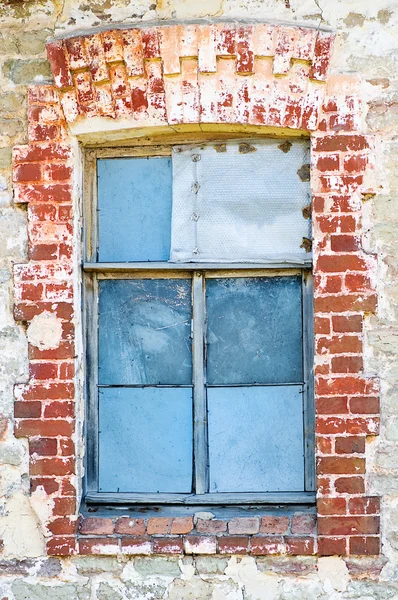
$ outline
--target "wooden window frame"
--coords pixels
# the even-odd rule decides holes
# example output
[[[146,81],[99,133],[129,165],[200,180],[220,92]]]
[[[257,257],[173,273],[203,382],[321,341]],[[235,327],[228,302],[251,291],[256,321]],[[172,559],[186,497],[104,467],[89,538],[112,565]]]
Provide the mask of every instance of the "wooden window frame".
[[[313,366],[314,348],[313,307],[313,282],[311,261],[221,264],[213,263],[122,262],[118,263],[97,263],[98,248],[97,205],[97,159],[104,158],[171,156],[172,145],[181,145],[181,140],[162,145],[84,149],[83,265],[83,287],[85,363],[85,394],[86,398],[85,431],[86,446],[85,461],[84,498],[87,505],[197,505],[202,506],[239,505],[289,505],[293,504],[310,505],[315,504],[315,423]],[[204,376],[205,316],[205,298],[204,279],[218,277],[248,277],[296,275],[301,273],[302,279],[304,392],[303,397],[304,465],[304,492],[214,493],[206,492],[208,470],[207,466],[206,391]],[[184,494],[178,493],[107,493],[98,491],[98,403],[97,399],[98,371],[98,337],[92,333],[98,331],[98,280],[103,279],[160,278],[180,278],[192,278],[193,396],[194,418],[194,473],[195,493]],[[184,142],[191,145],[194,140]]]

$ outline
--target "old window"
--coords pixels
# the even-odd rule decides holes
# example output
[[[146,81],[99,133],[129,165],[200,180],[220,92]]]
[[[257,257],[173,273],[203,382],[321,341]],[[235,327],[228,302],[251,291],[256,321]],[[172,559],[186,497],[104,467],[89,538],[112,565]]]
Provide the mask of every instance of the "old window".
[[[312,306],[308,164],[308,141],[300,140],[283,141],[270,139],[259,142],[238,142],[89,151],[87,194],[85,278],[88,388],[86,501],[107,504],[119,502],[217,504],[284,502],[308,502],[314,495],[312,348]]]

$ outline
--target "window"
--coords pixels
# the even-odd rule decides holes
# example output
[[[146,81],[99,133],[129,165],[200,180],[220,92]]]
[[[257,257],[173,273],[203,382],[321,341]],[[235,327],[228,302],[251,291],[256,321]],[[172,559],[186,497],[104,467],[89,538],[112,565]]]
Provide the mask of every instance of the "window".
[[[259,142],[238,142],[88,151],[85,279],[88,383],[86,500],[93,503],[153,503],[228,504],[288,502],[306,503],[314,497],[312,299],[309,205],[308,148],[307,140],[267,140]]]

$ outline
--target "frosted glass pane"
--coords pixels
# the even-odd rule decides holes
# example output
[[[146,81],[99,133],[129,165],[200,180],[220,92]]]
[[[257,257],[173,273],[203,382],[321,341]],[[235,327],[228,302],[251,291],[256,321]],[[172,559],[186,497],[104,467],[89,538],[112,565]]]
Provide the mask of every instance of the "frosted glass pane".
[[[192,148],[178,147],[173,150],[173,193],[171,261],[229,261],[302,260],[311,257],[301,246],[304,238],[311,238],[311,222],[303,216],[303,208],[310,203],[309,164],[309,145],[307,141],[292,140],[283,144],[284,151],[280,149],[281,140],[270,140],[259,143],[249,144],[230,143],[225,145],[218,144]]]
[[[239,492],[304,491],[303,419],[302,398],[302,386],[268,386],[262,387],[209,388],[208,394],[209,451],[210,467],[210,492]]]
[[[99,262],[140,261],[160,261],[169,259],[170,251],[172,194],[172,170],[170,157],[151,157],[147,158],[131,158],[101,159],[97,161],[98,184]]]
[[[99,492],[171,492],[190,493],[192,484],[192,388],[106,388],[99,391],[99,416],[100,422],[99,445]]]
[[[191,339],[191,279],[159,280],[102,280],[99,284],[99,383],[108,385],[135,384],[164,384],[175,385],[192,383]]]
[[[301,277],[288,277],[230,278],[208,279],[206,285],[207,321],[207,383],[212,384],[291,383],[303,381],[302,350],[302,318]]]

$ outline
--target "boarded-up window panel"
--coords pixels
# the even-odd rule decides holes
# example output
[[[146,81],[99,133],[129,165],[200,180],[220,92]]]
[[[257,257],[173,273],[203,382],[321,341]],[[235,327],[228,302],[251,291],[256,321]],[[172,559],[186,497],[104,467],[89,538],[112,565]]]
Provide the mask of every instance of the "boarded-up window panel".
[[[192,388],[154,388],[103,388],[99,390],[99,492],[125,492],[150,493],[165,492],[190,493],[192,485]]]
[[[191,279],[142,279],[140,280],[101,280],[99,290],[99,385],[130,385],[134,384],[155,385],[192,385],[191,332]]]
[[[98,261],[103,262],[168,261],[170,254],[171,217],[172,201],[172,169],[170,157],[150,157],[148,158],[131,158],[99,159],[97,168],[98,176],[98,214],[99,248]]]
[[[259,143],[251,144],[234,143],[210,145],[191,148],[181,146],[173,148],[173,200],[171,261],[236,262],[290,261],[301,261],[310,257],[308,241],[303,244],[303,238],[311,238],[311,223],[303,214],[303,209],[310,201],[309,166],[309,145],[307,140],[291,141],[270,140]]]
[[[213,385],[275,383],[298,383],[303,382],[301,278],[296,276],[286,277],[225,278],[207,280],[206,289],[207,323],[207,383]]]
[[[208,388],[209,451],[210,471],[210,492],[272,492],[283,491],[287,492],[304,490],[303,423],[302,386],[235,387]]]

